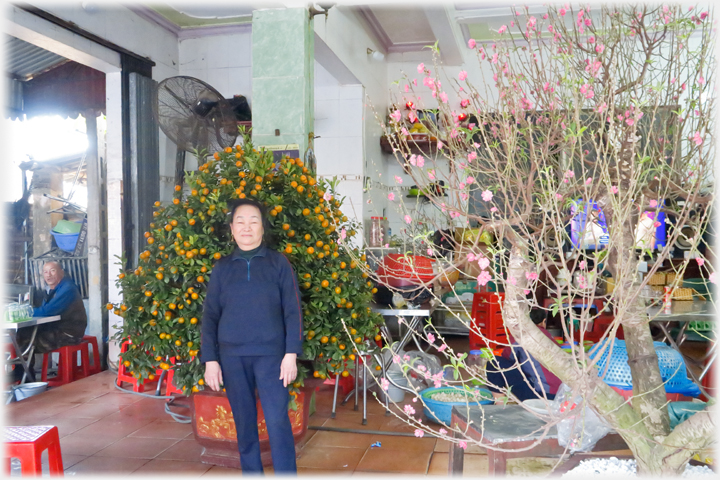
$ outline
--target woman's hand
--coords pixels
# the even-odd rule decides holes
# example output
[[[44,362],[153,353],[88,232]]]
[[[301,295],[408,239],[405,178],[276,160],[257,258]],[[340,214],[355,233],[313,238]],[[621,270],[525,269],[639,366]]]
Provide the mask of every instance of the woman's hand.
[[[205,365],[205,371],[204,380],[206,385],[210,387],[211,390],[216,391],[220,391],[220,385],[223,384],[221,368],[217,361],[208,361]]]
[[[297,354],[293,353],[286,353],[283,359],[281,364],[280,375],[280,379],[283,380],[283,386],[286,387],[294,381],[297,375],[297,369],[296,360]]]

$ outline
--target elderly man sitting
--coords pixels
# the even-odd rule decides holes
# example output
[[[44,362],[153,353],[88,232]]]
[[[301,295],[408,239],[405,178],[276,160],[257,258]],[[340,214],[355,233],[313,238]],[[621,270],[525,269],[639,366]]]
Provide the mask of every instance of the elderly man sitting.
[[[34,309],[33,316],[48,316],[61,315],[60,321],[39,325],[35,341],[35,353],[47,353],[63,346],[75,345],[81,343],[87,324],[87,316],[80,292],[76,284],[69,277],[65,277],[63,269],[58,262],[52,261],[43,264],[43,277],[48,289],[42,293],[42,305]],[[29,345],[31,333],[30,329],[20,330],[17,336],[18,343],[23,350]],[[14,370],[15,379],[19,380],[22,376],[22,366]],[[35,359],[31,358],[31,368]],[[34,377],[32,370],[29,376]]]

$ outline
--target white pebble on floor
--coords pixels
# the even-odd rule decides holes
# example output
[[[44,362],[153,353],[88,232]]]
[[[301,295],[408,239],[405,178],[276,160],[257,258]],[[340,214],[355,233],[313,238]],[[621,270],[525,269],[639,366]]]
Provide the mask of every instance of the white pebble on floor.
[[[608,458],[600,458],[584,460],[578,464],[578,466],[567,472],[563,477],[571,477],[576,478],[587,475],[607,475],[611,477],[622,476],[636,476],[636,460],[621,460],[615,457]],[[685,478],[692,478],[704,476],[715,476],[713,470],[706,466],[695,466],[687,465],[682,477]]]

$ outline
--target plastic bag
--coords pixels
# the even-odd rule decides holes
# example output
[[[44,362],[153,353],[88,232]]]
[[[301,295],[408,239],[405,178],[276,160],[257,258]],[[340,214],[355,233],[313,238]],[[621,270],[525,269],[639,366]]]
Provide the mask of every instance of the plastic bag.
[[[436,357],[430,354],[420,351],[412,351],[398,350],[394,352],[399,358],[399,362],[392,361],[393,355],[390,348],[385,347],[382,353],[383,360],[386,364],[390,360],[387,370],[387,374],[393,374],[402,373],[404,369],[403,366],[410,365],[405,375],[415,389],[420,390],[435,385],[431,377],[437,374],[442,370],[442,366]],[[391,345],[395,350],[397,347],[397,341]],[[379,375],[380,371],[374,374]]]
[[[608,424],[589,407],[585,405],[580,395],[574,395],[571,388],[562,382],[559,388],[552,405],[553,413],[563,419],[557,424],[558,436],[558,445],[566,447],[572,452],[580,451],[585,452],[591,451],[600,439],[612,431]]]

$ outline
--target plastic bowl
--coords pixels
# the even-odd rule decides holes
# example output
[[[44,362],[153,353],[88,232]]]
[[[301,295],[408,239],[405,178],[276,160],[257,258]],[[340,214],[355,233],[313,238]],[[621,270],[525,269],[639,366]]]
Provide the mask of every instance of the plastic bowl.
[[[75,248],[78,239],[79,233],[69,234],[61,234],[51,230],[51,233],[55,239],[57,245],[59,249],[69,252],[73,252]]]
[[[426,417],[431,421],[435,423],[443,423],[450,426],[452,407],[468,405],[473,406],[492,404],[494,401],[492,393],[490,390],[479,388],[473,390],[485,399],[477,402],[445,402],[433,400],[431,397],[433,394],[445,392],[449,393],[462,392],[468,391],[466,389],[457,387],[444,387],[434,388],[424,389],[421,393],[422,400],[425,404],[424,411]]]

